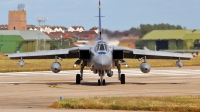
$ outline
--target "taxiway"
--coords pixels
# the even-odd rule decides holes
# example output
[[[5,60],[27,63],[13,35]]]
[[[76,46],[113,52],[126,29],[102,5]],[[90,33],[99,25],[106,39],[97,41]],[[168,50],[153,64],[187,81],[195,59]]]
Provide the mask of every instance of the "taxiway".
[[[154,68],[147,74],[142,73],[139,69],[122,69],[122,73],[126,75],[126,85],[121,85],[117,78],[117,70],[114,70],[114,76],[110,78],[110,77],[105,76],[106,82],[106,86],[98,86],[97,83],[99,76],[95,74],[88,70],[84,70],[84,79],[80,85],[75,85],[75,77],[79,70],[62,71],[56,75],[50,71],[40,72],[20,72],[4,73],[0,73],[0,110],[3,109],[45,109],[49,110],[48,107],[50,105],[61,97],[63,98],[86,97],[94,97],[98,96],[100,97],[123,96],[163,96],[186,95],[200,95],[200,67],[196,66],[194,67],[188,67],[178,68],[174,67],[160,68]]]

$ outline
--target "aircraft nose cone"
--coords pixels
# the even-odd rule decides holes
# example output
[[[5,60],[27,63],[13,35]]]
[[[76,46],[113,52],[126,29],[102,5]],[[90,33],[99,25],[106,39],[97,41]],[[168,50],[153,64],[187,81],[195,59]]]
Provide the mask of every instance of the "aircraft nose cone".
[[[94,57],[94,67],[99,70],[106,70],[111,68],[110,64],[111,66],[111,59],[106,55],[98,55]]]

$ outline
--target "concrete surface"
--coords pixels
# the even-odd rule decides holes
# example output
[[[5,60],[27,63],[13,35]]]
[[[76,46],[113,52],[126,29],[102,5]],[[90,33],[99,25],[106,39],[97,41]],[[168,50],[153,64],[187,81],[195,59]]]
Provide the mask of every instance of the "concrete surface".
[[[51,109],[47,107],[55,101],[59,99],[60,97],[64,98],[87,97],[94,97],[98,96],[102,97],[121,96],[163,96],[186,95],[200,95],[200,67],[186,67],[180,68],[170,67],[168,68],[153,68],[150,73],[146,74],[141,73],[140,69],[123,69],[122,71],[126,76],[126,85],[121,85],[117,78],[117,72],[118,71],[114,70],[114,76],[110,78],[110,77],[105,76],[106,82],[106,86],[98,86],[97,81],[99,77],[97,74],[93,74],[91,71],[87,70],[84,71],[84,78],[81,85],[76,85],[75,80],[76,74],[79,73],[79,70],[62,71],[57,74],[55,74],[49,71],[43,72],[26,72],[4,73],[0,73],[0,111],[3,112],[26,112],[24,111],[33,112],[39,112],[46,111],[51,112],[70,111],[74,112],[79,111],[99,111],[103,112],[105,111],[99,110],[61,110]],[[113,112],[113,110],[104,110],[107,112]]]

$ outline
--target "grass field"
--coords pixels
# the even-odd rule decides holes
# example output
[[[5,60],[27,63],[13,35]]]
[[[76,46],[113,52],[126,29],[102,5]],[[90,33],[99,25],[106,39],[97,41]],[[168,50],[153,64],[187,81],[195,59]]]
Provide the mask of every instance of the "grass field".
[[[12,72],[29,71],[46,71],[50,70],[50,65],[51,67],[52,62],[54,62],[54,59],[26,59],[24,60],[26,64],[25,65],[24,67],[19,67],[18,65],[19,59],[17,60],[11,60],[7,57],[2,54],[0,54],[0,72]],[[165,59],[151,60],[150,59],[146,61],[151,64],[152,67],[174,67],[176,66],[175,63],[177,60],[163,60]],[[80,67],[78,66],[75,68],[73,68],[73,66],[74,62],[78,59],[63,59],[63,61],[58,60],[60,62],[62,66],[62,70],[71,70],[80,69]],[[189,60],[184,60],[182,61],[185,67],[186,66],[200,66],[200,56],[199,56]],[[130,68],[139,68],[140,64],[143,61],[139,61],[136,59],[125,59],[125,60],[129,65]],[[90,69],[86,67],[85,69]],[[122,68],[125,68],[123,65]]]
[[[121,110],[134,110],[157,111],[165,111],[191,112],[199,112],[200,110],[200,96],[183,96],[163,97],[145,97],[142,96],[138,97],[104,97],[84,98],[72,98],[61,100],[56,101],[49,107],[55,108],[59,108],[78,109],[102,109]]]
[[[19,59],[13,60],[11,60],[7,57],[2,54],[0,54],[0,72],[12,72],[29,71],[49,71],[50,69],[51,64],[54,62],[54,59],[24,59],[25,63],[25,66],[23,67],[18,66]],[[73,63],[77,60],[75,59],[63,59],[63,61],[58,60],[62,65],[62,69],[64,70],[68,70],[68,69],[72,70],[75,69],[79,69],[79,67],[75,68],[73,68]]]

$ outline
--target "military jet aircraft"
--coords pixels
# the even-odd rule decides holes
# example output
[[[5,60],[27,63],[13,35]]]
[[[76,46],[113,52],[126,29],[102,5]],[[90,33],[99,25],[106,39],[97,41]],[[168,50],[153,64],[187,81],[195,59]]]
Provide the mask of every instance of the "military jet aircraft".
[[[139,61],[144,60],[144,62],[142,62],[140,66],[140,70],[144,73],[148,73],[149,72],[151,68],[150,64],[147,63],[147,59],[175,59],[179,60],[175,63],[180,67],[184,65],[179,61],[182,59],[190,59],[194,57],[190,54],[173,53],[167,52],[157,51],[153,51],[146,49],[133,49],[117,46],[109,46],[107,42],[103,39],[102,35],[101,22],[101,5],[99,0],[99,34],[95,45],[91,45],[91,46],[88,45],[79,47],[75,47],[67,49],[53,50],[44,51],[30,52],[18,53],[8,54],[7,56],[11,59],[21,59],[18,64],[23,67],[25,63],[24,63],[23,59],[48,59],[52,58],[53,60],[55,57],[55,62],[52,63],[51,68],[52,72],[57,73],[61,71],[61,64],[56,60],[58,59],[71,58],[78,58],[78,60],[73,64],[76,65],[80,65],[80,74],[76,74],[76,84],[80,84],[83,79],[83,71],[85,66],[91,67],[91,72],[92,70],[94,74],[98,74],[100,77],[100,79],[98,79],[98,85],[105,85],[105,81],[104,77],[106,73],[108,77],[112,77],[114,73],[113,73],[112,69],[115,65],[116,66],[118,71],[118,80],[122,83],[120,84],[125,84],[125,74],[121,74],[121,65],[125,65],[128,66],[127,62],[124,61],[124,58],[138,59]]]

